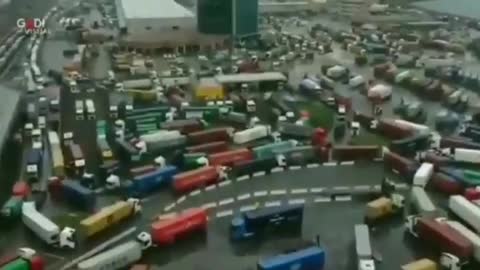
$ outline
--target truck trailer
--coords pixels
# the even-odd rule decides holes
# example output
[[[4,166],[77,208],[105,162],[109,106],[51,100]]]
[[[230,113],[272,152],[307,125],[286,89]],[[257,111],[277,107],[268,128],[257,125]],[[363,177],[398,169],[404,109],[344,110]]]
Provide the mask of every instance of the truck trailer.
[[[247,129],[235,132],[233,136],[233,142],[237,144],[244,144],[250,142],[267,137],[269,135],[270,135],[271,130],[269,126],[263,125],[260,125]]]
[[[217,183],[219,181],[226,178],[225,169],[219,166],[205,166],[200,168],[178,174],[173,177],[173,189],[178,193],[183,193],[191,191],[196,189],[202,187]]]
[[[375,264],[373,258],[373,254],[370,239],[369,229],[367,225],[363,224],[358,224],[354,226],[355,244],[355,249],[358,262],[358,270],[375,270]]]
[[[436,218],[437,214],[437,210],[435,206],[430,198],[423,188],[417,186],[413,186],[411,192],[411,201],[415,208],[418,214],[424,217]]]
[[[448,204],[449,209],[456,215],[466,222],[469,225],[477,231],[475,232],[480,232],[480,208],[468,200],[464,197],[460,195],[453,195],[455,196],[450,196]]]
[[[293,252],[282,254],[272,257],[268,258],[260,259],[257,265],[257,270],[285,270],[289,269],[302,270],[312,270],[310,269],[320,270],[324,269],[326,257],[324,250],[316,246],[312,246],[304,249],[297,250]]]
[[[171,184],[174,178],[178,171],[177,167],[173,166],[165,166],[154,171],[150,172],[140,175],[134,177],[125,187],[127,195],[133,197],[143,196],[148,193],[154,191],[163,186],[167,186]],[[110,188],[121,186],[119,182],[115,183],[108,183]]]

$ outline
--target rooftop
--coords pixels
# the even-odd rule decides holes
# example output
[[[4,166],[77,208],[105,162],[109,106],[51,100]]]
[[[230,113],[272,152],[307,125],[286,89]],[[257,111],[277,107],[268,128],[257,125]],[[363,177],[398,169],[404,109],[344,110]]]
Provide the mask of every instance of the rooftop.
[[[120,0],[125,18],[129,19],[138,18],[142,18],[146,19],[151,18],[170,18],[193,17],[194,15],[192,12],[181,5],[177,3],[173,0],[140,0],[142,1],[134,0]]]

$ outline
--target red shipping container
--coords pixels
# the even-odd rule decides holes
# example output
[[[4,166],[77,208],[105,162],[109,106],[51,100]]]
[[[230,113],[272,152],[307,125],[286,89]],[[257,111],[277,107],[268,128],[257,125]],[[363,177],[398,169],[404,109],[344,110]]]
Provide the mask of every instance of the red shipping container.
[[[450,253],[460,258],[466,259],[470,257],[473,253],[473,246],[471,242],[461,234],[446,224],[444,223],[438,222],[432,219],[424,218],[420,218],[418,222],[415,227],[418,234],[421,239],[428,243],[433,247],[440,249],[440,251]]]
[[[440,148],[463,148],[480,150],[480,144],[474,142],[470,139],[466,138],[454,137],[442,137],[440,143]]]
[[[464,196],[467,200],[472,201],[476,200],[480,200],[480,189],[478,188],[467,188],[464,193]]]
[[[12,195],[15,196],[22,197],[23,199],[27,198],[30,194],[31,190],[29,185],[27,182],[23,181],[18,181],[20,182],[16,182],[12,188]]]
[[[155,171],[157,168],[156,166],[152,165],[147,165],[143,166],[137,167],[130,169],[130,174],[133,176],[143,175],[144,174]]]
[[[451,195],[462,194],[464,188],[463,188],[462,184],[457,181],[451,177],[445,174],[441,173],[434,173],[431,179],[430,183],[434,189],[447,195]]]
[[[387,152],[385,153],[384,154],[384,158],[383,158],[385,166],[393,170],[395,170],[399,172],[399,173],[403,175],[409,172],[409,167],[413,165],[414,163],[415,162],[398,154],[393,152]]]
[[[160,245],[170,245],[174,243],[177,239],[190,234],[194,232],[207,230],[207,214],[206,209],[196,208],[187,210],[176,216],[170,219],[158,221],[151,225],[151,230],[152,240],[155,244]]]
[[[0,266],[3,266],[13,261],[14,260],[16,260],[19,256],[15,253],[11,253],[13,254],[2,255],[4,256],[0,257]]]
[[[312,136],[312,145],[317,146],[324,146],[328,145],[328,134],[325,129],[321,128],[316,128]]]
[[[424,158],[422,159],[426,162],[431,163],[436,167],[434,168],[438,168],[445,165],[450,161],[451,161],[449,157],[436,154],[436,153],[431,152],[427,152]]]
[[[42,257],[38,256],[33,256],[30,260],[30,264],[31,266],[30,270],[44,270],[45,268],[45,262]]]
[[[330,149],[329,147],[315,147],[316,155],[319,160],[320,163],[327,162],[329,161],[329,157]]]
[[[162,130],[163,129],[172,130],[177,130],[184,134],[200,131],[204,128],[202,123],[200,120],[196,119],[188,119],[184,120],[175,120],[167,122],[163,122],[161,125]]]
[[[376,158],[380,157],[381,150],[379,146],[364,145],[360,146],[360,145],[350,146],[337,146],[333,147],[332,152],[333,159],[337,161],[343,161],[364,160],[372,160]]]
[[[405,127],[394,123],[390,121],[380,120],[378,123],[377,128],[376,128],[380,134],[393,140],[403,139],[413,135],[414,131],[410,128]]]
[[[182,193],[190,191],[205,186],[216,183],[219,179],[219,175],[216,167],[212,166],[206,166],[201,168],[181,173],[174,176],[173,186],[176,192]]]
[[[244,148],[240,148],[242,149],[239,149],[228,151],[213,154],[208,156],[209,161],[210,165],[215,166],[233,166],[234,163],[241,161],[254,159],[254,156],[250,149]]]
[[[233,133],[234,129],[231,127],[223,127],[221,128],[215,128],[202,131],[194,132],[188,134],[188,143],[193,145],[198,144],[203,144],[211,142],[220,141],[229,141]]]
[[[227,142],[223,141],[216,141],[218,142],[214,142],[203,144],[192,146],[186,148],[187,152],[192,153],[204,153],[209,154],[227,151],[228,150],[228,146]]]
[[[57,177],[53,177],[49,179],[48,186],[48,190],[51,198],[55,200],[62,200],[63,196],[63,193],[62,180]]]

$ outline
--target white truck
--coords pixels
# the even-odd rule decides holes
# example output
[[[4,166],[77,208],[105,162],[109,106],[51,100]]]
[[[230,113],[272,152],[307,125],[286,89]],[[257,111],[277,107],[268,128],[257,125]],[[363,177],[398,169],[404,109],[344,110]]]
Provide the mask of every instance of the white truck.
[[[426,162],[421,164],[421,165],[417,170],[413,178],[413,185],[416,186],[423,188],[427,185],[431,178],[434,172],[434,165]]]
[[[88,119],[93,120],[95,119],[95,115],[96,111],[95,109],[95,105],[92,99],[88,99],[86,100],[85,101],[85,107],[86,105],[87,115]]]
[[[478,262],[480,262],[480,236],[479,236],[464,225],[459,222],[455,221],[450,221],[450,220],[445,222],[452,228],[457,231],[471,242],[474,248],[473,258]]]
[[[358,270],[375,270],[375,263],[373,258],[373,254],[371,246],[368,226],[364,224],[358,224],[354,226],[355,240],[355,249],[358,261]]]
[[[267,137],[271,134],[271,127],[266,125],[259,125],[254,127],[240,131],[234,133],[233,138],[234,143],[238,144],[242,144],[256,140]]]
[[[480,208],[468,200],[464,197],[460,195],[455,195],[449,197],[448,205],[449,209],[473,228],[478,232],[480,232]]]
[[[428,195],[422,187],[414,186],[413,185],[411,192],[411,201],[412,203],[415,207],[417,212],[422,216],[428,217],[432,217],[432,218],[436,217],[437,211],[436,207],[435,206],[431,200]]]
[[[76,246],[76,239],[75,241],[76,230],[70,227],[66,227],[62,230],[54,223],[49,219],[39,212],[37,210],[34,202],[24,202],[22,208],[22,219],[23,223],[41,239],[48,244],[56,247],[65,248],[69,248],[74,249]]]
[[[136,240],[133,240],[117,246],[102,252],[88,259],[81,262],[77,265],[77,269],[82,270],[106,270],[123,269],[129,266],[140,259],[142,256],[142,252],[152,246],[152,240],[150,234],[143,232],[138,235]]]
[[[471,149],[459,148],[455,148],[450,153],[455,161],[470,163],[480,163],[480,150]]]
[[[79,120],[83,120],[84,118],[84,104],[82,100],[76,100],[75,103],[75,111],[76,119]]]

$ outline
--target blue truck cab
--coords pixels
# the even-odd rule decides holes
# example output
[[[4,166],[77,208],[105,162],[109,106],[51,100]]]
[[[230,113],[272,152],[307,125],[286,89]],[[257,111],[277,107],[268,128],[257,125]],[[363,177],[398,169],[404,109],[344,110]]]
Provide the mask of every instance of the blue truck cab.
[[[136,197],[140,197],[163,186],[169,185],[173,180],[173,176],[178,173],[177,167],[173,166],[165,166],[154,171],[141,175],[134,177],[126,186],[126,192],[129,196]]]
[[[317,246],[310,247],[285,254],[281,254],[276,256],[264,259],[259,260],[257,264],[257,270],[320,270],[324,269],[325,261],[325,251]]]
[[[252,237],[260,233],[268,227],[272,228],[285,228],[285,229],[294,227],[297,228],[301,227],[303,220],[303,212],[304,208],[303,205],[298,205],[294,206],[285,206],[266,208],[246,212],[232,219],[230,226],[230,236],[232,240],[240,240]]]

